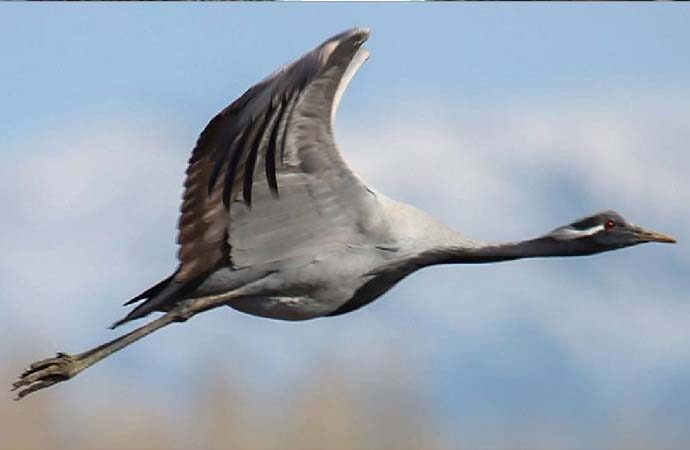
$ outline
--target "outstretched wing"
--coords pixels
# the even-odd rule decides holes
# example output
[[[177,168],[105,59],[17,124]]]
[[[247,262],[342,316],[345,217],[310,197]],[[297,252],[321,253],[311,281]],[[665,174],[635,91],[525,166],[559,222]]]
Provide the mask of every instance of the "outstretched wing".
[[[368,55],[361,46],[368,36],[367,29],[351,29],[331,38],[296,61],[282,68],[252,88],[212,119],[200,136],[189,163],[179,225],[179,267],[174,277],[175,282],[184,284],[222,265],[246,267],[303,256],[318,255],[332,246],[356,244],[375,218],[372,194],[341,158],[333,138],[333,117],[344,88]]]

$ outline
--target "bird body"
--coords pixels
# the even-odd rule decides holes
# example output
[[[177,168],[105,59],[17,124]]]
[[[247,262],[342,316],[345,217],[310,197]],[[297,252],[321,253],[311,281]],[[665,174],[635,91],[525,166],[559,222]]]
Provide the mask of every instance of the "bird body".
[[[137,305],[115,327],[158,311],[164,315],[112,341],[75,356],[63,354],[32,364],[14,385],[21,397],[72,377],[116,351],[169,324],[184,321],[201,312],[225,305],[256,316],[286,320],[302,320],[348,313],[370,303],[414,271],[431,265],[498,262],[530,257],[573,256],[594,254],[647,242],[674,242],[671,237],[635,226],[613,211],[603,211],[578,220],[533,239],[494,244],[471,240],[414,207],[391,199],[369,187],[345,162],[337,148],[333,133],[335,112],[345,88],[369,54],[362,46],[370,34],[366,28],[356,28],[340,33],[256,84],[211,120],[201,134],[192,153],[186,173],[178,232],[179,265],[172,275],[125,303]]]
[[[228,304],[232,308],[258,316],[287,320],[301,320],[333,315],[344,308],[349,311],[354,305],[363,306],[387,291],[401,279],[424,265],[432,264],[434,259],[420,260],[420,256],[432,254],[436,250],[462,244],[468,246],[473,243],[417,208],[392,200],[374,190],[366,190],[377,217],[353,234],[347,236],[336,245],[326,246],[316,253],[307,255],[297,254],[259,265],[241,268],[223,267],[210,274],[189,296],[193,297],[214,294],[234,289],[261,278],[256,295],[242,297]]]

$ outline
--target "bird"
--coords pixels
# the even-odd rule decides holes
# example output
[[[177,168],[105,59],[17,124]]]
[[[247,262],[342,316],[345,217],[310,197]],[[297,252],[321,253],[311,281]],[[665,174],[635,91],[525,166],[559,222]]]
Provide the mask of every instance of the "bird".
[[[178,268],[169,276],[124,304],[134,308],[111,328],[157,313],[163,313],[152,321],[116,339],[79,354],[63,353],[31,364],[13,385],[17,399],[72,378],[102,359],[169,324],[184,322],[197,314],[224,306],[260,317],[293,321],[336,316],[356,311],[384,294],[402,279],[420,269],[436,265],[490,263],[526,258],[591,255],[650,242],[675,243],[673,237],[634,225],[612,209],[591,214],[535,238],[494,244],[471,239],[409,204],[393,200],[367,185],[345,162],[334,140],[334,117],[344,90],[370,54],[363,45],[371,35],[368,28],[357,27],[336,34],[294,61],[282,67],[253,86],[209,121],[196,142],[186,172],[178,228]]]

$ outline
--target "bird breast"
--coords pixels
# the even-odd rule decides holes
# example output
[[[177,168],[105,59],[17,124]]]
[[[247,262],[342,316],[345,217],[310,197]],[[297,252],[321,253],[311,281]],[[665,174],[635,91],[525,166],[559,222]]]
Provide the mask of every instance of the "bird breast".
[[[229,306],[245,313],[268,318],[295,321],[342,314],[351,311],[371,302],[392,287],[402,276],[376,272],[386,264],[386,254],[391,251],[378,249],[367,249],[357,246],[353,246],[342,252],[326,254],[316,258],[305,264],[292,264],[275,272],[273,280],[267,279],[267,294],[240,298],[232,302]]]
[[[311,319],[327,315],[332,311],[333,307],[332,302],[306,296],[272,296],[270,297],[243,297],[233,302],[229,306],[239,311],[256,316],[267,318],[290,321],[298,321]]]

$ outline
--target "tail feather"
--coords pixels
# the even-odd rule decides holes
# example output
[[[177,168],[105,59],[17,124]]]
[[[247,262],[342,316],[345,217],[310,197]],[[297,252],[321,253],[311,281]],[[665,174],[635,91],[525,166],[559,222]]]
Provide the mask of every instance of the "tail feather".
[[[209,273],[205,273],[185,283],[180,283],[174,280],[176,272],[169,277],[158,283],[125,303],[124,305],[130,305],[142,300],[147,300],[138,305],[123,318],[113,323],[109,328],[113,329],[129,321],[141,318],[155,311],[168,311],[179,302],[187,298],[203,281]]]
[[[175,275],[175,272],[174,274],[165,279],[133,298],[124,303],[123,306],[126,306],[138,302],[138,301],[154,297],[164,290],[165,288],[171,281]]]
[[[129,321],[143,317],[156,310],[166,310],[165,305],[175,303],[181,299],[182,289],[184,285],[173,280],[174,274],[125,303],[126,306],[145,299],[147,300],[137,306],[123,318],[113,323],[109,328],[113,329]]]

